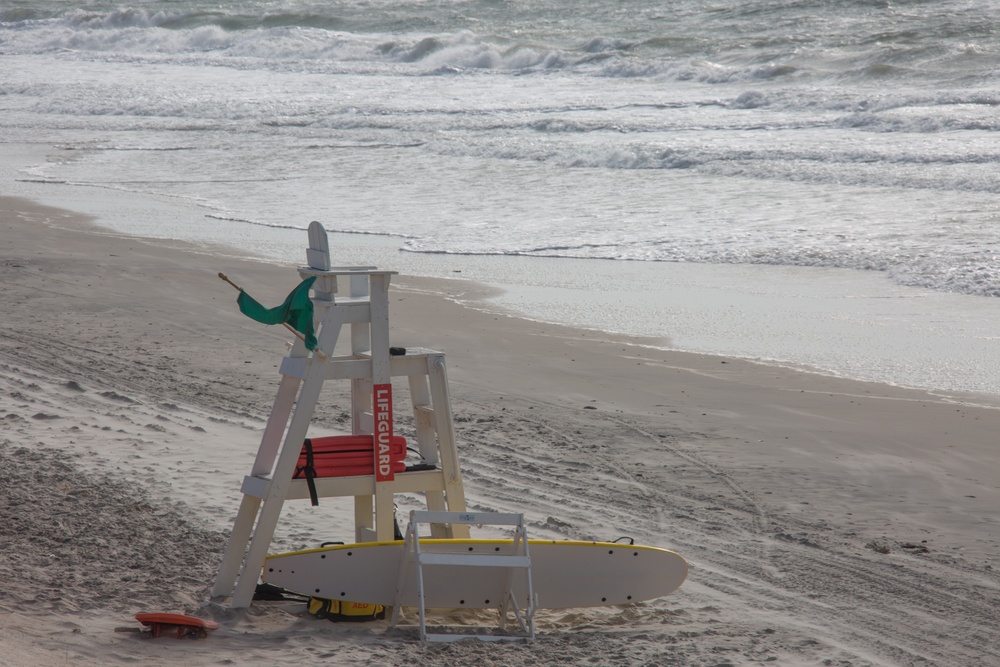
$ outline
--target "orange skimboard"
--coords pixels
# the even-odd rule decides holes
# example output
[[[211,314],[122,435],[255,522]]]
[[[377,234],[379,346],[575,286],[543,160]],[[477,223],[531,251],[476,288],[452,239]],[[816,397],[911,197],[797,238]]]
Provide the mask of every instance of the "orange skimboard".
[[[150,628],[153,637],[159,637],[165,633],[173,633],[177,639],[187,637],[194,639],[203,638],[207,636],[208,631],[214,630],[219,627],[217,622],[187,615],[170,613],[138,613],[135,617],[142,625]]]

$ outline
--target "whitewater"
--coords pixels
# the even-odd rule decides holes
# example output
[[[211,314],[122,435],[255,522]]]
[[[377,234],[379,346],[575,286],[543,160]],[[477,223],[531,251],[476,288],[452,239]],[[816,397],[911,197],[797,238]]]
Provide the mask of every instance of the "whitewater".
[[[603,331],[648,337],[652,345],[798,365],[856,378],[948,391],[1000,395],[997,341],[1000,324],[1000,172],[997,2],[725,2],[628,0],[328,2],[298,0],[247,2],[152,1],[131,7],[113,2],[0,2],[0,138],[2,191],[96,215],[98,223],[123,233],[230,247],[280,262],[301,263],[306,225],[323,222],[342,264],[372,264],[416,275],[474,280],[503,288],[500,296],[470,305]]]

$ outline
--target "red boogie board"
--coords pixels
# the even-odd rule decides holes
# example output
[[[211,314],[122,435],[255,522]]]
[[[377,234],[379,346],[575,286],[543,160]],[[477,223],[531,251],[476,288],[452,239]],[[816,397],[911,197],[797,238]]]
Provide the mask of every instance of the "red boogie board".
[[[194,639],[206,637],[209,630],[216,630],[219,626],[217,622],[186,615],[170,613],[139,613],[134,617],[144,626],[150,627],[152,636],[159,637],[165,632],[174,632],[176,638],[190,637]]]

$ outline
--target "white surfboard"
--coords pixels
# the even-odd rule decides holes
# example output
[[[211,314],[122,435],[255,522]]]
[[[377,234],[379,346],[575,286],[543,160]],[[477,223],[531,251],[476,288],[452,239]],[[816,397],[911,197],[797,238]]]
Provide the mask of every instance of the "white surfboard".
[[[676,590],[687,577],[687,563],[679,554],[661,548],[597,542],[528,540],[532,585],[537,598],[537,608],[571,608],[625,604],[664,596]],[[299,594],[331,599],[387,605],[394,605],[403,541],[343,545],[274,555],[266,559],[262,577],[265,582]],[[484,567],[424,566],[425,607],[436,608],[497,608],[506,588],[510,570],[502,567]],[[512,542],[507,540],[420,539],[421,553],[468,553],[484,555],[506,555],[512,553]],[[412,563],[405,575],[401,601],[402,606],[418,606],[416,575]],[[524,600],[524,584],[521,577],[515,577],[514,594]]]

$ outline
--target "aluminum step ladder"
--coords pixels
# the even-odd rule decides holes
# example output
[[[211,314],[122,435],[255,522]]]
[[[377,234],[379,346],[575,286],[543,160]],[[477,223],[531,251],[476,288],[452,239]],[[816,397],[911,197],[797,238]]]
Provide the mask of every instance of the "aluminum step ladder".
[[[535,640],[534,615],[537,604],[532,582],[530,553],[523,514],[504,513],[429,511],[412,510],[405,536],[390,627],[395,629],[399,622],[401,602],[408,572],[416,578],[419,614],[419,634],[421,641],[446,642],[472,638],[488,641],[511,640]],[[508,617],[511,612],[518,624],[520,634],[469,634],[458,632],[428,633],[426,626],[426,596],[424,567],[483,567],[507,569],[506,584],[498,606],[500,631],[506,633]],[[438,553],[421,549],[419,530],[419,524],[475,525],[514,526],[514,531],[509,552],[501,554],[484,554],[461,552]],[[521,583],[524,598],[519,601],[515,593],[515,583]]]

